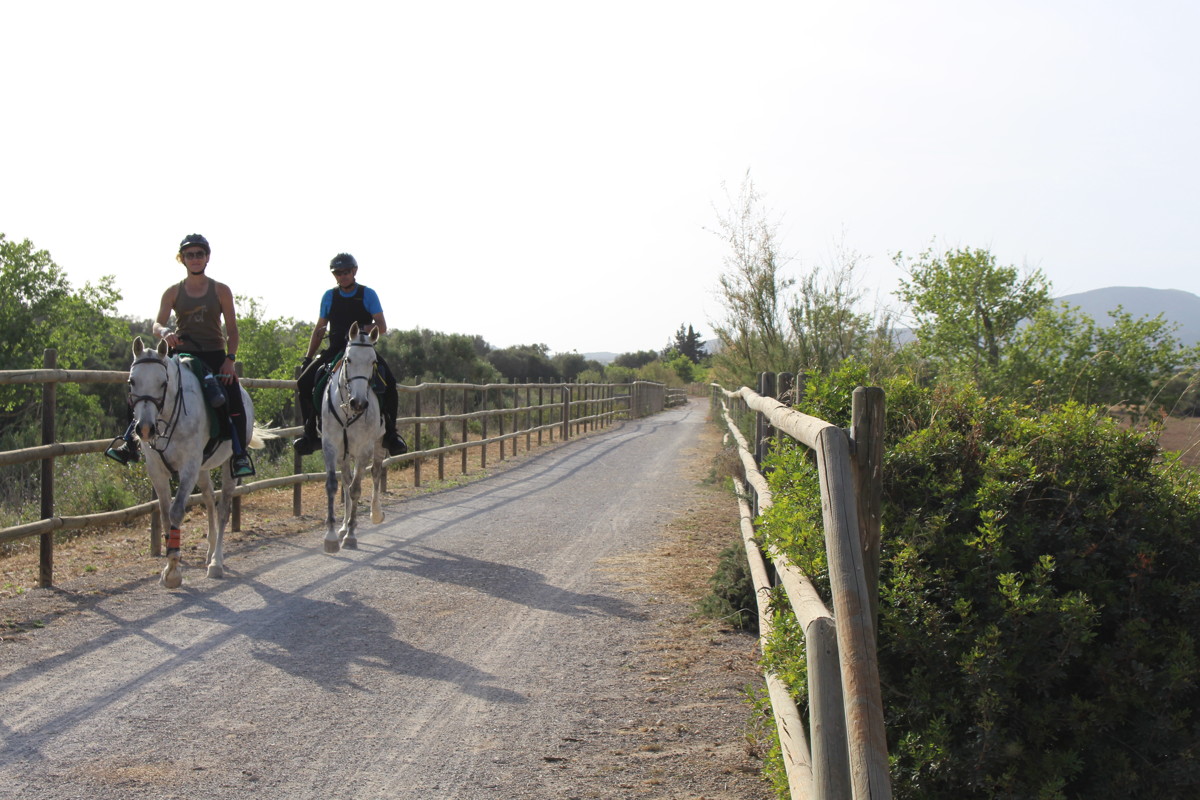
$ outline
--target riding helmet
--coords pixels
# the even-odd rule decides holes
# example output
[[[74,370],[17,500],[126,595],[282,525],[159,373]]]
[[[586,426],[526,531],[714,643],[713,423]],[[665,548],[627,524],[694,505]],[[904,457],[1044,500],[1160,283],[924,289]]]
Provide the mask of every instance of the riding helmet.
[[[358,266],[354,257],[347,253],[340,253],[333,258],[330,263],[330,270],[345,269],[356,269]]]
[[[190,246],[198,246],[203,248],[207,254],[211,255],[211,250],[208,241],[203,235],[197,233],[193,233],[186,236],[181,242],[179,248],[179,252]]]

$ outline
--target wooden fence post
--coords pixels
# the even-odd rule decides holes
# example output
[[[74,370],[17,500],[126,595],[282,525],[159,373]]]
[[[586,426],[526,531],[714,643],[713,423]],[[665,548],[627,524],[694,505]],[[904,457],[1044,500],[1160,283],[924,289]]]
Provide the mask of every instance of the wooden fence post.
[[[418,389],[415,393],[414,402],[414,416],[418,421],[414,423],[414,446],[418,451],[422,449],[421,444],[422,427],[419,420],[422,415],[422,390]],[[421,457],[413,458],[414,476],[414,481],[413,486],[418,488],[421,484]]]
[[[573,392],[571,384],[567,383],[561,384],[563,393],[562,406],[562,439],[564,443],[570,439],[570,426],[571,400]]]
[[[882,491],[882,469],[885,423],[885,397],[882,387],[857,387],[852,394],[851,428],[852,462],[858,509],[859,533],[862,548],[866,584],[870,590],[871,620],[877,631]]]
[[[302,483],[296,483],[293,487],[293,517],[299,517],[302,513]],[[299,386],[294,391],[294,416],[297,424],[303,425],[303,415],[301,410]],[[293,475],[302,473],[302,456],[293,448]],[[299,365],[294,369],[294,379],[298,380],[303,370]]]
[[[230,521],[230,532],[240,532],[242,497],[235,495],[232,501],[232,505]],[[242,362],[235,361],[235,374],[240,380],[243,372],[243,366]],[[249,447],[249,436],[244,445],[248,453]],[[240,479],[234,478],[235,487],[240,481]],[[240,383],[233,387],[240,391]],[[231,418],[231,430],[233,422]]]
[[[754,455],[755,461],[761,471],[764,458],[767,454],[767,442],[772,435],[772,428],[764,414],[756,412],[756,423],[754,447]],[[776,394],[775,373],[761,372],[759,376],[758,394],[763,397],[775,398]]]
[[[43,445],[53,444],[56,437],[56,382],[45,382],[42,389],[42,414],[41,437]],[[41,519],[48,519],[54,517],[55,495],[55,485],[54,476],[55,458],[49,457],[41,460]],[[47,588],[53,585],[53,562],[54,532],[40,534],[39,587]],[[44,349],[43,364],[44,369],[55,369],[57,361],[57,350],[51,349]]]

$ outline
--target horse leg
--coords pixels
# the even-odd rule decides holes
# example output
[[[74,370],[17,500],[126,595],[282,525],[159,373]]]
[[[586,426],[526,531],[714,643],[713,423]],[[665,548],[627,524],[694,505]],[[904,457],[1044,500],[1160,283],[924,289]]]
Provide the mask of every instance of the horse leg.
[[[178,488],[169,511],[169,525],[167,537],[166,562],[160,575],[160,584],[169,589],[179,588],[183,579],[180,561],[181,547],[181,532],[180,528],[189,496],[197,481],[199,469],[198,463],[187,463],[180,471]]]
[[[381,502],[383,491],[382,487],[384,478],[383,451],[381,447],[375,446],[373,453],[373,462],[371,471],[372,483],[371,516],[372,523],[378,525],[383,521],[384,515],[382,511]]]
[[[335,500],[338,490],[337,474],[335,468],[329,465],[327,460],[326,481],[325,485],[327,497],[326,534],[324,540],[324,548],[326,553],[337,553],[340,547],[338,537],[335,531],[335,521],[334,512]]]
[[[345,488],[344,499],[344,521],[339,533],[342,546],[347,549],[357,549],[357,540],[355,535],[358,501],[361,495],[361,470],[359,466],[361,459],[356,458],[352,469],[348,458],[344,460],[342,474],[343,484]]]
[[[222,465],[222,485],[219,506],[214,503],[211,478],[207,470],[202,471],[202,488],[207,485],[205,499],[209,517],[208,551],[206,556],[207,576],[212,579],[224,578],[223,563],[223,534],[232,502],[235,480],[233,476],[230,461],[226,460]]]

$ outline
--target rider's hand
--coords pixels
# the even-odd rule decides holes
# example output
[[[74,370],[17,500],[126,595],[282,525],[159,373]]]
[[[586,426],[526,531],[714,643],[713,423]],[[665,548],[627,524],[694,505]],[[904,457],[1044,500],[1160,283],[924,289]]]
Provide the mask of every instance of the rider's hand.
[[[226,361],[229,365],[228,369],[222,365],[222,370],[218,377],[224,385],[232,385],[236,380],[236,373],[234,368],[235,360],[231,357],[227,356]]]

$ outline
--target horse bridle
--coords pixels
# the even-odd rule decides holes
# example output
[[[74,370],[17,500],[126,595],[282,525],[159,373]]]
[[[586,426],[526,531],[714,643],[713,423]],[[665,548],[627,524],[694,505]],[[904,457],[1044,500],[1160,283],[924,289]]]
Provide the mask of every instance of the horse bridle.
[[[165,422],[162,417],[169,389],[169,369],[168,362],[174,359],[165,359],[146,354],[135,359],[131,366],[131,374],[133,367],[143,363],[153,363],[161,366],[166,374],[160,398],[150,395],[134,395],[131,391],[129,401],[131,408],[141,401],[150,402],[157,409],[158,417],[155,422],[156,441],[152,446],[158,452],[163,452],[170,443],[171,435],[179,423],[183,406],[183,393],[182,380],[179,384],[169,422]],[[177,369],[182,369],[176,360]]]
[[[352,382],[360,380],[370,382],[371,376],[362,375],[348,376],[347,371],[344,367],[339,370],[339,379],[337,384],[339,399],[338,406],[341,410],[344,418],[343,428],[347,427],[359,419],[365,411],[361,411],[351,417],[349,412],[350,396],[350,386]],[[351,347],[369,347],[374,350],[374,345],[368,342],[360,342],[356,341],[347,343],[347,351]],[[346,361],[350,360],[348,351],[342,360]]]

